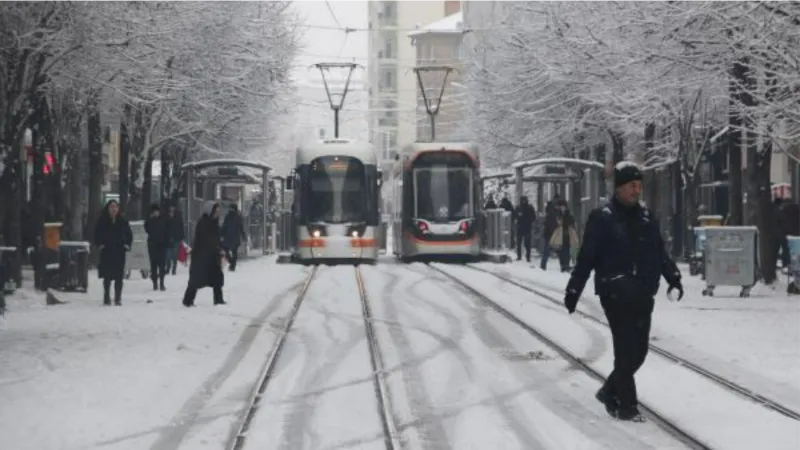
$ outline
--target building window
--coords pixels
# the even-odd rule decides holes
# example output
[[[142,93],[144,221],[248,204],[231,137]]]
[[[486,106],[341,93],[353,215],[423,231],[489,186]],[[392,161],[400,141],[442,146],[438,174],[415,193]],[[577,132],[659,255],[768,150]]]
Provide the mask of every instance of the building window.
[[[394,74],[394,69],[381,69],[380,76],[380,83],[379,87],[380,91],[392,91],[396,90],[396,82]]]
[[[384,116],[392,118],[396,116],[396,112],[397,106],[396,102],[393,100],[386,100],[383,105],[384,109]]]

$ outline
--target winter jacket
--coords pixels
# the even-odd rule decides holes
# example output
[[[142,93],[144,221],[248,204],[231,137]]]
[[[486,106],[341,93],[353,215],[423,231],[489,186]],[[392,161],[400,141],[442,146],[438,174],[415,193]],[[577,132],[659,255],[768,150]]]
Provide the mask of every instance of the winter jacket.
[[[174,216],[167,216],[166,219],[168,223],[169,233],[169,245],[173,246],[177,244],[185,239],[185,228],[184,223],[180,214],[176,212]]]
[[[514,210],[514,206],[513,205],[508,198],[503,198],[499,206],[503,209],[513,214]]]
[[[229,249],[238,247],[242,241],[246,241],[246,235],[242,216],[237,211],[231,210],[226,215],[223,224],[221,232],[224,246]]]
[[[208,213],[204,213],[200,218],[195,229],[194,239],[191,252],[190,273],[189,283],[197,288],[218,286],[222,287],[224,283],[224,276],[222,271],[220,230],[218,221],[210,217]]]
[[[158,246],[166,248],[169,243],[170,237],[170,233],[169,224],[167,218],[161,215],[157,217],[150,217],[144,221],[144,227],[148,237],[148,246]]]
[[[125,271],[126,251],[130,250],[133,239],[131,228],[127,220],[120,215],[114,221],[105,211],[96,222],[94,232],[94,242],[96,246],[101,247],[98,264],[98,276],[102,279],[122,279]]]
[[[517,230],[519,234],[530,234],[532,229],[533,222],[535,221],[535,210],[531,204],[527,203],[520,203],[520,204],[515,212],[515,221]]]
[[[605,206],[593,210],[588,217],[582,244],[577,257],[577,262],[566,289],[581,294],[591,272],[595,272],[595,293],[602,298],[611,294],[611,283],[624,275],[636,282],[640,292],[651,298],[658,292],[661,275],[671,284],[679,282],[681,275],[676,265],[666,252],[657,219],[641,204],[626,207],[615,199]]]

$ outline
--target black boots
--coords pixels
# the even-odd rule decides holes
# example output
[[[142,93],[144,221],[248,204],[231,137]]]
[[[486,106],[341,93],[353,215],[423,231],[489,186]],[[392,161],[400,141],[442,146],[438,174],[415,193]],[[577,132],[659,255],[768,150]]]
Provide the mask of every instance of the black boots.
[[[155,277],[151,279],[153,284],[153,290],[155,291],[159,290],[161,291],[165,291],[164,277],[163,273],[159,279],[155,278]]]

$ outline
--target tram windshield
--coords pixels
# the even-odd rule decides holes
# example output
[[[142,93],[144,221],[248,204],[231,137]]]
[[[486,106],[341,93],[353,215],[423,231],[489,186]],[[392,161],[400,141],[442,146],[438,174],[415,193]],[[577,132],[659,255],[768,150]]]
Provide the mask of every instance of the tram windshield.
[[[414,169],[415,205],[414,213],[415,217],[436,222],[449,222],[469,218],[474,216],[472,197],[473,191],[473,170],[468,168],[437,166]]]
[[[312,163],[309,171],[307,205],[309,222],[341,223],[366,221],[367,217],[365,206],[367,202],[365,185],[366,181],[365,167],[359,160],[350,157],[334,156],[316,158]]]

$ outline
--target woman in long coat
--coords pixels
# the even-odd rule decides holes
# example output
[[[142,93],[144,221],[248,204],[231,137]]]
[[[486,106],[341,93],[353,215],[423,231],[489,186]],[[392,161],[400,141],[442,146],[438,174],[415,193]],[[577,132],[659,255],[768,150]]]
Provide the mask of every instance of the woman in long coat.
[[[126,258],[126,252],[130,250],[133,238],[129,222],[119,214],[119,204],[114,200],[110,200],[106,205],[103,212],[96,222],[94,230],[94,243],[99,249],[98,276],[103,279],[104,295],[103,305],[110,305],[110,287],[112,280],[114,281],[115,305],[121,306],[121,296]]]
[[[224,275],[222,269],[222,261],[224,254],[221,243],[219,220],[219,204],[210,200],[204,206],[204,212],[198,221],[195,230],[194,239],[191,252],[190,275],[183,301],[184,306],[193,307],[197,290],[204,287],[212,287],[215,305],[225,304],[222,293],[222,288],[224,284]]]

